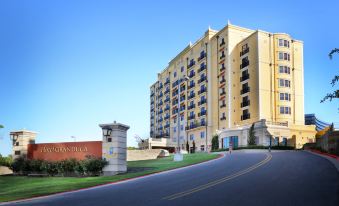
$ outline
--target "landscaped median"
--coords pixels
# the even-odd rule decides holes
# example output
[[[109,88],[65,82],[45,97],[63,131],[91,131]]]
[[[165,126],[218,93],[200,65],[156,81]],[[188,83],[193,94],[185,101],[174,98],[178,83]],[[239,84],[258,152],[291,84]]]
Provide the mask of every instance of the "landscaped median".
[[[10,201],[15,200],[40,196],[56,193],[80,189],[107,183],[117,182],[118,181],[150,174],[182,167],[195,164],[217,158],[218,154],[197,153],[195,154],[190,154],[184,155],[184,160],[180,162],[173,162],[173,156],[152,160],[134,161],[128,162],[128,173],[111,176],[83,177],[38,177],[16,176],[0,176],[0,202]]]

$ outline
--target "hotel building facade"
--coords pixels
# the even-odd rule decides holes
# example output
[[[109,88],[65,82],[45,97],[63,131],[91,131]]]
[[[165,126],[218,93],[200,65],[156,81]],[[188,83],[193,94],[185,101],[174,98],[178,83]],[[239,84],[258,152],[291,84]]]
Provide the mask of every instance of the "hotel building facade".
[[[178,144],[181,150],[186,150],[187,141],[191,151],[195,145],[195,151],[205,151],[211,149],[211,142],[213,135],[219,134],[219,148],[227,148],[231,142],[234,147],[247,145],[249,127],[254,124],[257,145],[287,145],[299,148],[307,142],[314,142],[315,130],[315,125],[304,125],[304,93],[303,42],[293,39],[290,35],[283,33],[273,33],[257,30],[248,29],[229,24],[219,31],[208,29],[202,37],[193,44],[190,44],[174,58],[169,63],[165,69],[158,74],[157,80],[150,88],[150,138],[148,143],[150,147],[175,148]]]

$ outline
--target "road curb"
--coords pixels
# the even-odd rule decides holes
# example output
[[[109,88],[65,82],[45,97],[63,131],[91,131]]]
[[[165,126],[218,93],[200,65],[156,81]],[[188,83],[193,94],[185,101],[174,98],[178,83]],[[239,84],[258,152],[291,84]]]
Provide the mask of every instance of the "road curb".
[[[28,201],[41,199],[65,194],[69,194],[78,192],[83,191],[100,188],[101,187],[105,187],[111,185],[118,184],[135,180],[145,178],[175,171],[188,168],[215,161],[223,157],[225,157],[225,153],[221,153],[215,158],[210,160],[206,160],[198,163],[184,166],[163,171],[155,172],[140,176],[136,177],[128,178],[125,179],[112,182],[108,182],[106,183],[88,187],[72,190],[62,192],[58,192],[46,195],[31,197],[32,198],[27,198],[10,201],[4,202],[0,202],[0,206],[2,205],[20,203]]]
[[[339,160],[338,160],[335,158],[325,155],[318,153],[308,150],[304,150],[304,152],[308,152],[309,153],[323,158],[326,159],[334,165],[334,166],[337,170],[338,173],[339,171]]]

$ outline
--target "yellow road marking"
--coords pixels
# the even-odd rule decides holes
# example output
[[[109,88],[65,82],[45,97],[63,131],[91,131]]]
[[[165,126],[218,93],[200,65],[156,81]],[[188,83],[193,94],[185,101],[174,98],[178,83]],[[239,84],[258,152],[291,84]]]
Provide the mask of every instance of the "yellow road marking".
[[[231,175],[227,176],[222,178],[203,185],[193,188],[189,190],[178,193],[168,196],[167,196],[162,199],[172,200],[189,195],[202,190],[215,186],[219,184],[237,177],[250,172],[259,167],[265,164],[271,160],[272,156],[271,154],[266,154],[266,158],[260,162],[248,168]]]

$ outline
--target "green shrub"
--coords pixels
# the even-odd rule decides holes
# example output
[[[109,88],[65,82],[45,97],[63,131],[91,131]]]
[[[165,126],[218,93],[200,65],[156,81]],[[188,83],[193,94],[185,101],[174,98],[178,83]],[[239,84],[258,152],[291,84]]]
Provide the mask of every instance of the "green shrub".
[[[46,172],[47,174],[51,176],[56,176],[54,175],[58,174],[58,168],[57,164],[58,164],[57,162],[47,161],[43,161],[42,164],[42,171]]]
[[[3,166],[10,167],[10,165],[11,165],[13,161],[12,156],[8,155],[10,156],[4,157],[0,154],[0,166]]]
[[[85,174],[88,175],[92,175],[90,176],[96,175],[100,175],[104,166],[107,165],[108,162],[107,161],[100,158],[97,158],[88,156],[86,159],[81,161],[81,164]]]
[[[219,148],[219,136],[218,135],[214,135],[212,139],[212,151],[220,149]]]
[[[29,160],[29,164],[30,172],[34,172],[39,173],[43,172],[43,168],[42,165],[44,161],[42,160]]]
[[[30,164],[30,160],[29,160],[26,158],[22,156],[17,158],[12,162],[12,163],[10,167],[15,173],[24,174],[28,174],[30,170],[31,172]]]
[[[57,163],[58,173],[61,174],[65,176],[66,175],[74,174],[75,172],[75,167],[80,164],[76,159],[72,158],[73,159],[69,159],[58,161]]]

